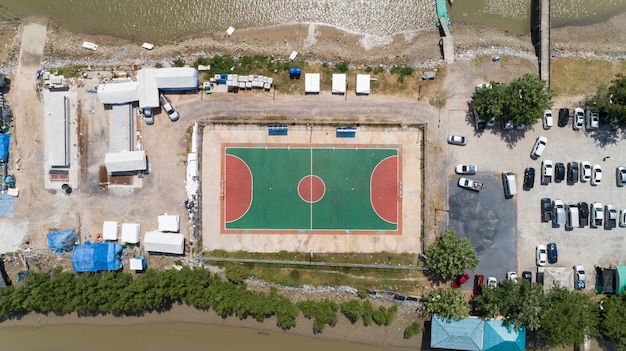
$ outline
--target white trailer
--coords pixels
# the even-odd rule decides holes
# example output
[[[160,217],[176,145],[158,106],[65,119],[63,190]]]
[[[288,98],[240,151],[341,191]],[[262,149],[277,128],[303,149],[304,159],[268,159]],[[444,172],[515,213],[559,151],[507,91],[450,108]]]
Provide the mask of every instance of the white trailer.
[[[165,233],[158,231],[151,231],[145,233],[144,241],[143,245],[145,250],[149,252],[160,253],[165,253],[182,255],[184,252],[184,245],[185,239],[184,235],[175,233]]]

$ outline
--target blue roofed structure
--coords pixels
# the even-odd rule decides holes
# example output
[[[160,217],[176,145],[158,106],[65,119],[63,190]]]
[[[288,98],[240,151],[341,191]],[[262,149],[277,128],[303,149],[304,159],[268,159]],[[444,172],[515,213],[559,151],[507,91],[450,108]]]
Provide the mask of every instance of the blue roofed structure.
[[[10,134],[0,134],[0,163],[4,163],[8,162],[9,155],[10,139]]]
[[[517,332],[513,326],[505,327],[502,320],[491,320],[485,321],[484,330],[484,351],[525,351],[526,329],[524,328],[519,329]]]
[[[74,249],[72,257],[72,267],[77,272],[90,272],[105,271],[109,270],[113,271],[122,269],[122,246],[115,243],[98,243],[96,244],[77,245]]]
[[[457,320],[451,320],[437,316],[432,317],[431,342],[430,346],[434,348],[441,348],[457,350],[479,351],[483,351],[483,320],[476,318],[469,318]]]
[[[452,321],[435,315],[432,319],[431,336],[431,342],[430,347],[454,350],[483,351],[525,351],[526,331],[525,327],[517,331],[513,327],[505,327],[502,320],[491,320],[487,321],[477,318],[469,318]]]

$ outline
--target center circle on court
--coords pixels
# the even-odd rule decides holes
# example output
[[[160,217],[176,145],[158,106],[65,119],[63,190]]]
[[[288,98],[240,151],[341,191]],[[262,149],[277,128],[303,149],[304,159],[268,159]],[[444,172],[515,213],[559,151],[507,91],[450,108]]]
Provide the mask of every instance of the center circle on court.
[[[317,202],[322,199],[325,193],[325,184],[323,180],[319,177],[314,175],[308,175],[301,179],[298,185],[298,193],[302,200],[309,203],[313,203]]]

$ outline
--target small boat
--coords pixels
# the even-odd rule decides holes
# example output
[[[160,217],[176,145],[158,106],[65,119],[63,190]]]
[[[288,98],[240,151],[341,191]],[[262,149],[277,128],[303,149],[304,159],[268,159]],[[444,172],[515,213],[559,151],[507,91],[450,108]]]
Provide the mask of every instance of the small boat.
[[[454,2],[454,0],[449,0],[450,5],[452,5]]]
[[[85,41],[84,41],[82,45],[82,47],[89,50],[96,51],[98,47],[98,45],[97,44]]]

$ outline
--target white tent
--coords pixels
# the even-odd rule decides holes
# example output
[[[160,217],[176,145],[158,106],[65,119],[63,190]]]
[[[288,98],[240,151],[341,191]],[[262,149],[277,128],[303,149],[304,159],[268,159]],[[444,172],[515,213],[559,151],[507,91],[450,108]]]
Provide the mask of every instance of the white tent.
[[[147,170],[147,161],[145,151],[129,151],[113,153],[107,153],[105,156],[105,165],[109,173],[124,172],[143,171]]]
[[[172,90],[193,90],[197,91],[198,87],[198,72],[195,68],[189,67],[175,67],[171,68],[152,69],[155,71],[154,77],[158,88],[165,91]]]
[[[359,95],[368,95],[370,92],[370,75],[361,74],[357,74],[356,81],[356,94]]]
[[[100,84],[97,89],[97,94],[102,104],[123,104],[133,102],[139,100],[138,86],[137,82],[131,82],[126,82],[106,84]]]
[[[164,215],[158,216],[158,223],[159,231],[168,232],[179,232],[180,228],[180,215],[170,215],[166,214]]]
[[[141,271],[145,270],[145,258],[144,258],[140,256],[136,256],[138,257],[131,258],[130,261],[130,269],[136,271]]]
[[[341,73],[343,74],[333,74],[332,77],[332,94],[345,94],[346,90],[346,74]]]
[[[111,240],[113,241],[118,239],[118,237],[119,223],[115,221],[105,221],[103,224],[103,228],[102,233],[104,241],[105,240]]]
[[[158,88],[155,77],[156,69],[142,69],[137,72],[138,88],[138,92],[139,108],[156,108],[160,105]]]
[[[136,244],[140,242],[140,224],[136,223],[123,223],[121,229],[121,241],[127,243],[132,244]]]
[[[180,234],[172,233],[165,233],[158,231],[145,232],[144,243],[144,250],[151,252],[165,253],[178,254],[184,254],[184,235]]]
[[[319,94],[320,90],[320,74],[318,73],[306,73],[305,76],[305,93],[312,94]]]

